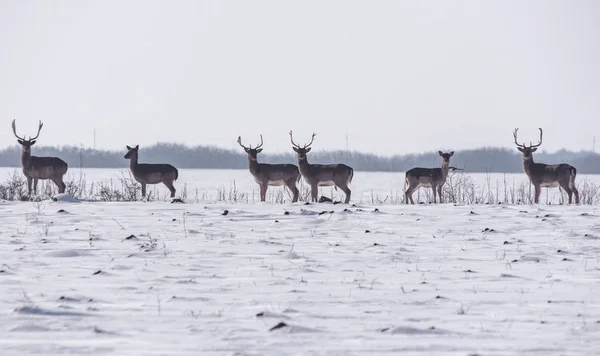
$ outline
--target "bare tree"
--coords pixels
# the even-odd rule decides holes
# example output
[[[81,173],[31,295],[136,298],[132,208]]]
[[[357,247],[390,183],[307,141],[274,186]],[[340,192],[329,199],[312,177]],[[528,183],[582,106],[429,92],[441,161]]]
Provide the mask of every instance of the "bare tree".
[[[146,197],[146,184],[154,184],[163,183],[170,191],[170,196],[175,197],[176,190],[173,185],[173,182],[178,179],[178,170],[173,166],[169,164],[146,164],[138,163],[138,156],[139,144],[134,147],[126,146],[128,151],[124,157],[126,159],[130,159],[130,168],[136,181],[140,183],[142,188],[142,196]]]
[[[343,164],[330,164],[326,165],[318,164],[310,164],[307,159],[307,154],[311,149],[310,147],[314,141],[315,133],[312,136],[311,142],[301,147],[293,141],[292,131],[290,130],[289,135],[293,146],[293,150],[297,152],[300,172],[311,188],[311,197],[313,202],[318,202],[318,186],[334,186],[341,189],[346,195],[345,203],[349,203],[351,196],[351,191],[347,185],[352,182],[353,174],[353,168]]]
[[[539,204],[539,198],[542,187],[549,188],[561,187],[568,194],[568,203],[572,204],[572,195],[575,194],[575,202],[579,205],[579,193],[575,185],[575,180],[577,172],[576,168],[566,163],[551,165],[540,163],[535,163],[532,155],[542,143],[543,133],[542,128],[539,128],[540,136],[538,144],[534,145],[530,142],[529,146],[517,143],[517,137],[518,127],[513,131],[514,142],[517,146],[517,148],[523,155],[523,166],[524,170],[535,190],[535,195],[534,202]]]
[[[17,136],[15,119],[12,122],[12,130],[17,139],[17,141],[22,147],[22,153],[21,157],[23,172],[27,179],[28,187],[28,195],[31,196],[32,186],[32,182],[34,194],[37,194],[37,185],[39,179],[50,179],[57,185],[60,193],[64,193],[66,188],[63,178],[68,169],[67,163],[57,157],[40,157],[31,155],[31,148],[35,143],[44,124],[40,121],[39,123],[37,135],[32,138],[27,139]]]
[[[440,203],[443,203],[442,194],[442,188],[446,181],[446,180],[450,166],[449,165],[450,159],[453,155],[454,151],[448,153],[444,153],[438,150],[438,154],[442,157],[442,164],[441,168],[424,168],[418,167],[408,170],[405,174],[405,181],[408,186],[405,195],[406,204],[410,201],[412,205],[414,202],[412,195],[419,187],[428,187],[433,189],[433,199],[436,204],[436,189]]]

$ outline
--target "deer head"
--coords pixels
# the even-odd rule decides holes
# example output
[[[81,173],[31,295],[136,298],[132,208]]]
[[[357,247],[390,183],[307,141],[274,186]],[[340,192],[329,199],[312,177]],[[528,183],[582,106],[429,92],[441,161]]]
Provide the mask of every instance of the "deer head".
[[[15,136],[18,140],[17,141],[23,148],[23,152],[28,153],[30,153],[31,149],[31,146],[35,144],[38,137],[43,126],[43,122],[39,121],[39,125],[37,135],[33,138],[25,139],[25,137],[21,137],[17,135],[16,130],[16,124],[14,119],[12,122],[12,130]]]
[[[517,141],[517,136],[518,128],[516,128],[513,133],[514,139],[518,150],[523,153],[523,158],[524,160],[528,160],[532,158],[532,153],[536,151],[538,146],[539,147],[542,143],[543,131],[540,127],[539,129],[540,133],[540,138],[538,144],[534,145],[530,142],[530,144],[528,147],[525,143],[521,144],[520,145]]]
[[[317,133],[313,133],[312,136],[310,143],[307,144],[302,147],[294,142],[293,139],[292,133],[291,129],[289,133],[292,145],[294,146],[293,149],[298,155],[298,159],[300,160],[304,160],[306,159],[306,155],[311,149],[310,147],[314,141],[316,134]]]
[[[262,152],[263,140],[262,134],[260,135],[261,141],[261,143],[254,148],[250,147],[252,146],[247,147],[243,145],[241,140],[241,136],[238,136],[238,140],[237,141],[239,145],[243,148],[248,155],[249,160],[251,160],[256,161],[258,153]]]
[[[128,151],[124,157],[125,159],[129,159],[133,157],[134,155],[137,156],[139,148],[139,144],[134,147],[126,146],[126,147]]]
[[[453,156],[454,152],[454,151],[449,152],[451,153],[443,153],[442,151],[438,151],[438,154],[442,157],[443,161],[444,162],[442,163],[449,164],[450,158],[451,157]]]

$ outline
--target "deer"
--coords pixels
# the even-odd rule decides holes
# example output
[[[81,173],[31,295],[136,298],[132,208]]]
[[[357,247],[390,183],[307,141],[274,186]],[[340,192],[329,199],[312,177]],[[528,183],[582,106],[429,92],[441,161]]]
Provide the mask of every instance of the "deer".
[[[298,202],[299,191],[296,185],[299,181],[301,177],[298,167],[293,164],[274,164],[258,163],[257,157],[258,153],[262,152],[263,138],[261,133],[261,143],[254,148],[243,145],[241,140],[241,136],[238,136],[237,143],[244,149],[248,156],[249,171],[260,188],[260,201],[264,202],[266,198],[266,193],[269,186],[278,186],[285,185],[293,194],[292,203]]]
[[[45,180],[49,179],[57,185],[60,193],[64,193],[66,188],[63,178],[68,169],[67,163],[58,157],[40,157],[31,155],[31,147],[35,144],[43,125],[40,119],[39,123],[37,136],[28,139],[18,136],[16,129],[16,124],[14,119],[12,122],[12,130],[18,142],[22,147],[21,159],[23,172],[27,180],[28,190],[28,195],[31,196],[32,186],[32,182],[34,194],[37,194],[37,187],[39,178]]]
[[[438,155],[442,157],[442,164],[441,168],[426,168],[416,167],[409,170],[405,173],[405,182],[408,186],[408,187],[405,193],[405,201],[407,205],[409,202],[414,205],[414,201],[412,195],[419,187],[430,187],[433,191],[433,202],[437,204],[436,197],[436,190],[439,197],[439,202],[443,204],[442,193],[442,188],[446,181],[449,169],[450,158],[454,155],[454,151],[447,153],[438,150]]]
[[[579,204],[579,193],[575,185],[575,180],[577,172],[576,168],[568,164],[564,163],[551,165],[533,162],[533,154],[542,143],[543,135],[543,130],[539,127],[540,135],[538,144],[533,145],[532,143],[528,146],[524,143],[519,145],[517,137],[518,127],[513,132],[514,142],[517,146],[517,149],[523,154],[523,168],[531,183],[534,187],[535,191],[534,203],[538,205],[542,187],[549,188],[553,188],[560,187],[568,194],[568,203],[572,204],[572,196],[574,193],[576,204]]]
[[[147,184],[154,184],[163,183],[170,191],[170,196],[171,198],[175,197],[176,190],[172,183],[178,179],[178,170],[173,166],[169,164],[154,164],[138,163],[139,149],[139,144],[134,147],[126,146],[128,151],[124,157],[126,159],[130,159],[130,168],[135,180],[141,184],[142,192],[142,197],[146,197],[146,188]]]
[[[291,129],[289,135],[293,146],[293,150],[297,153],[300,173],[311,188],[311,198],[313,202],[318,202],[318,186],[333,186],[342,190],[346,194],[345,203],[348,204],[351,197],[351,191],[347,186],[352,182],[354,169],[344,164],[310,164],[307,159],[307,155],[311,150],[311,146],[317,133],[313,133],[310,143],[306,144],[302,147],[294,142]]]

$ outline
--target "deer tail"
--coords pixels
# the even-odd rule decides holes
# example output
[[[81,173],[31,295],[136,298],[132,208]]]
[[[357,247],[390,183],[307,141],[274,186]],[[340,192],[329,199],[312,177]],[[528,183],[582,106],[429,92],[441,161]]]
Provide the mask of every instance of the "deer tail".
[[[351,183],[353,178],[354,172],[353,168],[350,168],[350,174],[348,179],[348,183]]]
[[[174,180],[177,180],[178,178],[178,171],[179,170],[175,169],[175,176]]]

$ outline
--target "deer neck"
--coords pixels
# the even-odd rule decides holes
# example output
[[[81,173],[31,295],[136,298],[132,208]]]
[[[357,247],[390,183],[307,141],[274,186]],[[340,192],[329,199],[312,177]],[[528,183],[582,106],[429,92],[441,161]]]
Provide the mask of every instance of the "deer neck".
[[[308,161],[307,157],[306,157],[302,159],[299,158],[298,160],[299,168],[302,169],[306,169],[310,168],[311,165],[310,164]]]
[[[523,166],[525,173],[529,175],[530,172],[532,168],[535,164],[534,160],[532,155],[530,158],[523,158]]]
[[[259,171],[258,170],[259,165],[257,160],[255,160],[248,158],[248,162],[249,170],[251,173],[251,174],[255,174]]]
[[[30,166],[31,160],[31,153],[30,151],[22,150],[21,161],[22,159],[22,165],[23,167],[27,167]]]
[[[449,171],[449,162],[443,161],[442,162],[442,167],[441,165],[442,175],[445,180],[447,176]]]
[[[135,154],[130,157],[130,168],[133,173],[136,169],[138,164],[138,156],[139,155]]]

